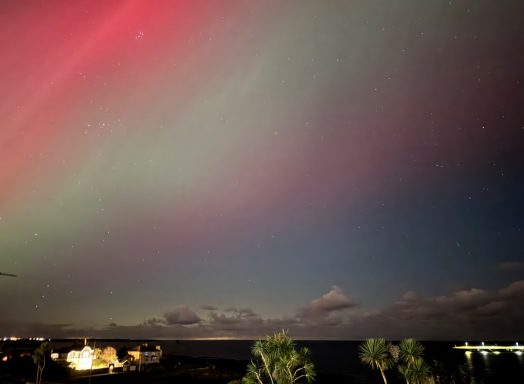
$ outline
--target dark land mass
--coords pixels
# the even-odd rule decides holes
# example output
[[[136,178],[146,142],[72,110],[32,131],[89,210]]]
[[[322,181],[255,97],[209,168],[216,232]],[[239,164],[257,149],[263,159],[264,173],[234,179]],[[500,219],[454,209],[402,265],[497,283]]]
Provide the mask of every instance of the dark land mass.
[[[55,361],[47,360],[44,372],[44,384],[96,384],[113,383],[117,384],[212,383],[227,383],[244,377],[249,360],[250,341],[209,342],[205,341],[153,341],[161,345],[165,352],[160,363],[148,366],[147,372],[119,372],[124,368],[115,368],[116,372],[109,374],[108,369],[94,370],[89,380],[89,371],[75,371]],[[473,382],[485,384],[514,383],[524,383],[524,355],[515,353],[488,354],[474,353],[467,359],[463,351],[456,351],[452,349],[454,342],[426,342],[426,354],[433,373],[443,383],[469,384]],[[297,344],[310,347],[313,355],[317,374],[315,384],[381,384],[382,380],[379,372],[364,365],[358,360],[358,341],[350,342],[326,342],[298,342]],[[40,341],[19,340],[15,342],[5,341],[0,344],[0,384],[23,384],[35,382],[36,369],[31,356]],[[97,345],[109,344],[118,347],[137,345],[137,340],[124,340],[118,339],[113,341],[97,340]],[[52,346],[57,349],[69,350],[75,345],[83,346],[83,340],[65,340]],[[387,371],[388,383],[395,384],[405,383],[395,368]]]
[[[85,372],[76,372],[63,367],[53,362],[48,363],[44,376],[44,383],[53,384],[85,384],[89,383],[96,384],[141,384],[145,383],[152,384],[222,384],[241,379],[245,373],[248,360],[241,360],[226,359],[199,357],[199,358],[182,356],[166,355],[161,364],[151,367],[146,372],[120,372],[110,373],[106,370],[93,371],[91,375]],[[0,383],[5,384],[25,384],[29,382],[34,382],[35,370],[31,357],[23,357],[11,362],[2,364],[0,372]],[[341,374],[319,373],[315,382],[319,384],[338,383],[369,383],[369,377],[363,377],[359,378]]]

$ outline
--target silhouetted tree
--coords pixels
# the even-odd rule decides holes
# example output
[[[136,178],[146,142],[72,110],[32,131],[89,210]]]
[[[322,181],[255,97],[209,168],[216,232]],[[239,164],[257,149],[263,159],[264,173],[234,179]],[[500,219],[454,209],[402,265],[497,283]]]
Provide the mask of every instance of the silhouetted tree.
[[[408,338],[401,341],[399,347],[399,352],[398,356],[400,361],[408,365],[413,363],[419,358],[423,358],[425,348],[421,343],[416,340],[412,338]]]
[[[418,384],[427,383],[431,378],[431,370],[428,364],[424,361],[423,357],[425,348],[421,343],[414,339],[409,338],[401,341],[399,346],[398,363],[399,361],[398,371],[405,380],[407,384]]]
[[[405,380],[407,384],[424,384],[430,382],[431,376],[431,371],[429,365],[420,357],[408,364],[399,366],[399,371]]]
[[[292,384],[305,382],[310,383],[314,380],[315,376],[314,366],[310,359],[310,353],[307,348],[297,349],[294,342],[285,331],[266,337],[266,339],[255,342],[252,348],[252,353],[258,359],[255,361],[251,361],[247,368],[247,373],[241,381],[245,384]]]
[[[42,377],[46,362],[46,356],[48,352],[48,342],[42,342],[38,348],[34,352],[32,356],[34,362],[37,367],[36,380],[35,384],[41,384],[42,380]]]
[[[128,354],[128,347],[120,347],[116,354],[119,359],[124,359]]]
[[[372,339],[374,338],[365,340],[359,347],[359,357],[361,362],[369,366],[373,369],[378,369],[382,376],[384,383],[387,384],[387,379],[385,375],[385,371],[394,365],[394,361],[389,351],[389,347],[384,338]]]

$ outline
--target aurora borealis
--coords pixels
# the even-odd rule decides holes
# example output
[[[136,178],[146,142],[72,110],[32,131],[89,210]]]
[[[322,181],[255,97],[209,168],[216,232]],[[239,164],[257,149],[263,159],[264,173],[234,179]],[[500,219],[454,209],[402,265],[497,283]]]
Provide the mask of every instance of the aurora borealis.
[[[2,1],[0,20],[0,271],[18,274],[17,278],[0,277],[1,332],[23,336],[194,337],[256,337],[285,327],[296,337],[357,339],[371,336],[432,338],[481,337],[503,338],[522,337],[524,286],[524,108],[523,2],[455,1],[446,2],[336,1],[273,2],[239,1]]]

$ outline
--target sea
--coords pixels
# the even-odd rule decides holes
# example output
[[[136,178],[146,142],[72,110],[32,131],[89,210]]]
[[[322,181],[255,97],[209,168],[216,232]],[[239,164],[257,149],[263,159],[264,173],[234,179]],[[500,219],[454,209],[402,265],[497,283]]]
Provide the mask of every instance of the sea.
[[[464,345],[464,342],[442,341],[427,341],[422,343],[425,347],[425,360],[433,366],[434,373],[440,375],[442,382],[451,383],[499,384],[524,383],[524,354],[520,353],[505,351],[498,353],[490,352],[484,353],[478,352],[466,353],[460,350],[453,349],[453,345]],[[317,372],[325,374],[336,374],[341,378],[338,382],[349,383],[368,384],[383,383],[379,371],[374,371],[361,363],[358,358],[358,348],[361,341],[297,341],[297,347],[308,347]],[[250,351],[254,341],[248,340],[96,340],[96,347],[112,346],[117,349],[124,347],[132,347],[146,342],[152,345],[159,345],[162,349],[164,354],[214,359],[250,360],[252,357]],[[403,383],[397,372],[393,370],[387,373],[389,383]],[[71,340],[51,343],[59,346],[71,345]],[[490,342],[490,345],[510,345],[515,343],[501,342]],[[90,339],[89,344],[93,345],[94,341]]]

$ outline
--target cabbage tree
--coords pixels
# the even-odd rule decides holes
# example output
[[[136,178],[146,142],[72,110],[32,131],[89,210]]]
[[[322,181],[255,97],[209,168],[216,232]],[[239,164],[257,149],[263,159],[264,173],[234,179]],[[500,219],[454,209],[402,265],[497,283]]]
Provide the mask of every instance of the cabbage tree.
[[[362,363],[363,363],[374,369],[380,370],[384,384],[387,384],[387,379],[385,373],[385,371],[394,365],[394,361],[389,351],[389,344],[382,338],[376,339],[372,338],[364,341],[359,347],[359,357]]]
[[[259,340],[255,342],[252,348],[252,353],[256,359],[250,363],[247,368],[247,372],[242,382],[245,384],[282,384],[311,383],[315,377],[315,372],[313,363],[311,362],[309,349],[305,348],[297,349],[294,342],[286,332],[282,331],[271,336],[267,336],[265,340]]]

